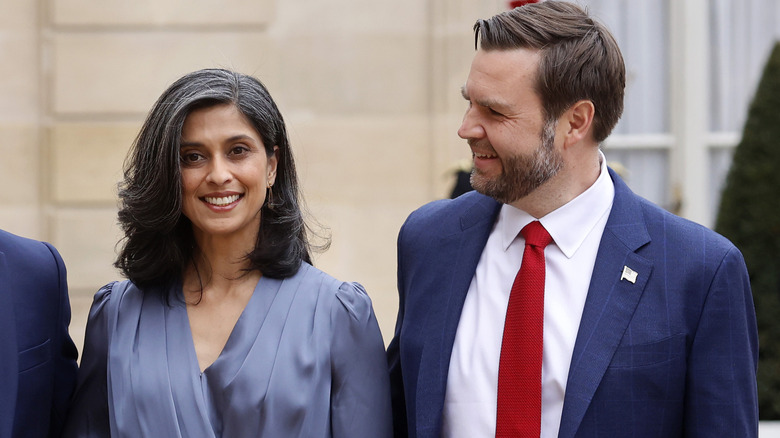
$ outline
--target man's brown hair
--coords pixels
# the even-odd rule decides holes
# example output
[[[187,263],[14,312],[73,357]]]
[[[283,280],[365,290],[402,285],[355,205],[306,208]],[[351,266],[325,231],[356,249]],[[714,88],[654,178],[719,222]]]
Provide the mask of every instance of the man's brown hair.
[[[625,83],[625,65],[617,43],[605,26],[588,16],[587,12],[578,6],[570,3],[554,1],[523,5],[485,20],[479,20],[474,24],[475,44],[484,50],[508,50],[521,48],[540,50],[540,58],[535,87],[542,101],[547,121],[555,120],[576,102],[582,100],[590,100],[595,108],[593,136],[598,143],[607,138],[622,114]]]

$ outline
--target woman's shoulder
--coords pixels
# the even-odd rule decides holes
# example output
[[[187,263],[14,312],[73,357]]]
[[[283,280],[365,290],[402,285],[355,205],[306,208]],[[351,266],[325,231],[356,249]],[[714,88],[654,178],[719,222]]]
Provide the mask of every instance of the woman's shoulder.
[[[94,303],[104,303],[112,300],[121,300],[125,294],[129,293],[140,292],[133,284],[130,280],[119,280],[110,282],[101,287],[94,295]]]
[[[372,302],[365,288],[360,283],[354,282],[344,282],[336,294],[336,298],[347,311],[351,317],[361,322],[365,322],[373,313]]]
[[[143,292],[129,280],[111,281],[103,286],[95,293],[92,306],[91,314],[96,313],[104,313],[109,308],[113,312],[118,312],[120,305],[124,309],[128,307],[140,306],[142,299]]]
[[[364,286],[358,282],[342,281],[323,271],[309,264],[304,262],[296,275],[304,279],[312,280],[319,285],[317,293],[321,296],[324,294],[331,298],[332,296],[336,313],[342,313],[345,311],[353,318],[359,321],[365,321],[373,313],[371,300]]]

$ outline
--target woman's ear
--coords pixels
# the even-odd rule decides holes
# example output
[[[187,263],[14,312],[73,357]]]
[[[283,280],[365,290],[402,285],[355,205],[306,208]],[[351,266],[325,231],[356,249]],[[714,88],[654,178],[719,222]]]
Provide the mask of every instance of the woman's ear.
[[[267,170],[267,183],[269,187],[274,185],[277,173],[279,147],[274,145],[273,149],[273,153],[268,157]]]

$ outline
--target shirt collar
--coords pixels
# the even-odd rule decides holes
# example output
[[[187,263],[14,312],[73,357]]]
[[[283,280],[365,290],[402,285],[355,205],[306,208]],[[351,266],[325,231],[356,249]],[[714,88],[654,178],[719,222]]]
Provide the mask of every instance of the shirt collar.
[[[567,258],[571,258],[580,247],[587,236],[603,216],[610,212],[614,196],[614,185],[607,171],[606,160],[603,153],[599,150],[600,166],[600,173],[596,181],[589,188],[572,200],[541,218],[539,220],[552,237],[554,242]],[[536,219],[529,214],[508,204],[504,204],[500,211],[497,225],[502,236],[503,249],[506,251],[525,225]]]

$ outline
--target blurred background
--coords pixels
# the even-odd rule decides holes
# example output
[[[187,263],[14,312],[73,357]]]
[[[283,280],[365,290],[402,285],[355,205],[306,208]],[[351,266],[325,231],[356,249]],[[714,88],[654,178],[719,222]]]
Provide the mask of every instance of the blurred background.
[[[24,1],[0,0],[0,187],[0,229],[54,243],[67,263],[73,312],[72,334],[80,348],[91,295],[102,285],[120,277],[112,265],[119,233],[116,223],[116,183],[120,179],[123,159],[152,103],[170,83],[188,71],[206,67],[225,67],[254,75],[267,85],[286,119],[310,213],[332,234],[332,249],[314,259],[319,267],[340,279],[363,282],[371,295],[386,342],[391,338],[397,306],[395,283],[397,231],[408,214],[426,201],[449,196],[459,162],[470,157],[468,146],[456,134],[465,106],[459,90],[466,78],[474,51],[472,23],[508,9],[508,0],[132,0],[42,0]],[[780,35],[780,0],[579,0],[616,35],[629,69],[626,108],[621,123],[604,145],[607,160],[617,164],[635,191],[675,213],[713,227],[721,190],[754,91],[770,49]]]

